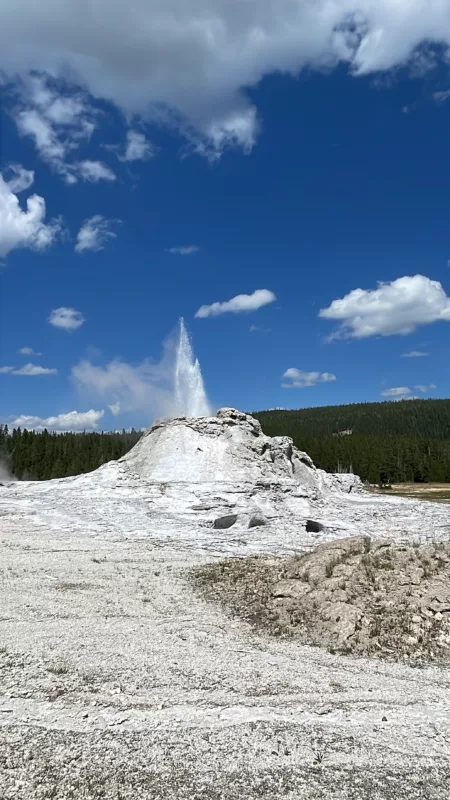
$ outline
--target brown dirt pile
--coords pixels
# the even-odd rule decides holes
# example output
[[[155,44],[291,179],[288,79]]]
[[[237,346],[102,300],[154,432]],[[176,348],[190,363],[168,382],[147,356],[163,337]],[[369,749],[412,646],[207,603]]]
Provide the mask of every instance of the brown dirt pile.
[[[450,542],[412,546],[399,546],[364,535],[323,544],[311,553],[292,557],[228,559],[203,566],[193,571],[194,582],[207,599],[219,602],[232,613],[275,635],[293,635],[303,643],[325,647],[331,651],[405,659],[417,663],[429,661],[450,662]]]

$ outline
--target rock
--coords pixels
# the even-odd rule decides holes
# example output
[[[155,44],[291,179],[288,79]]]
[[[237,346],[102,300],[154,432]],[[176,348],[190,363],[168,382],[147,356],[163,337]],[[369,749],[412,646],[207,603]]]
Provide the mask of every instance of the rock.
[[[340,646],[344,645],[347,639],[354,635],[358,623],[362,615],[359,609],[346,603],[332,603],[324,614],[324,618],[329,620],[331,624],[335,629],[337,634],[337,645]]]
[[[214,520],[214,525],[212,526],[216,529],[227,529],[233,526],[236,522],[238,518],[238,514],[231,514],[233,515],[228,515],[220,517]]]
[[[275,598],[291,598],[296,600],[310,591],[310,588],[308,584],[297,580],[287,579],[278,581],[273,588],[272,595]]]
[[[309,532],[318,533],[324,530],[324,526],[320,523],[316,521],[308,519],[306,522],[306,532]]]
[[[267,520],[263,517],[259,515],[252,515],[249,521],[248,528],[252,528],[260,526],[264,526],[267,524]]]

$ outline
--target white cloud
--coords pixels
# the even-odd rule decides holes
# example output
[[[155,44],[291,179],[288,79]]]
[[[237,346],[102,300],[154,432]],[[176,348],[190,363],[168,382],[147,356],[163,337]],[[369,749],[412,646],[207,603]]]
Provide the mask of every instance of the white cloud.
[[[107,220],[101,215],[95,215],[84,222],[77,235],[75,250],[78,254],[88,250],[98,251],[103,249],[108,240],[112,238],[116,238],[117,234],[109,230],[109,226],[114,221]]]
[[[73,411],[45,418],[23,415],[18,417],[11,422],[11,426],[24,428],[32,430],[41,431],[45,429],[58,432],[69,431],[95,430],[104,415],[104,410],[94,410],[92,409],[86,412],[81,412]]]
[[[142,133],[134,130],[127,131],[126,149],[123,158],[124,161],[129,161],[148,160],[155,155],[155,150],[151,142],[147,140],[146,136]]]
[[[445,102],[450,96],[450,90],[445,90],[443,91],[438,91],[433,93],[433,98],[437,104],[441,104]]]
[[[271,332],[271,328],[255,325],[250,325],[249,330],[250,333],[267,333]]]
[[[168,248],[166,252],[176,255],[182,255],[182,256],[194,254],[200,250],[200,247],[196,245],[187,245],[189,246],[174,247]]]
[[[42,159],[49,163],[60,171],[62,168],[64,158],[66,154],[66,148],[58,140],[53,131],[51,123],[47,120],[35,109],[29,109],[18,112],[15,119],[20,134],[24,136],[28,136],[34,139],[35,145]]]
[[[340,299],[334,300],[329,307],[321,310],[319,317],[339,321],[342,325],[328,338],[365,338],[377,335],[385,336],[410,334],[419,326],[439,321],[450,321],[450,299],[446,294],[440,282],[432,280],[422,275],[416,275],[412,277],[405,276],[391,282],[379,283],[377,289],[373,290],[356,289]]]
[[[165,369],[164,364],[154,364],[150,361],[146,360],[136,366],[121,360],[117,359],[103,366],[94,364],[88,360],[82,360],[72,368],[71,376],[79,392],[85,396],[105,399],[111,410],[120,406],[120,411],[145,411],[150,415],[171,415],[173,403],[172,378],[172,370]]]
[[[15,176],[8,184],[0,174],[0,258],[4,258],[13,250],[19,248],[27,248],[41,251],[52,245],[62,231],[62,225],[60,220],[53,220],[48,223],[44,222],[46,214],[46,204],[44,198],[34,194],[26,200],[26,211],[22,210],[19,200],[12,187],[17,191],[23,190],[31,185],[35,173],[14,165]]]
[[[110,167],[99,161],[84,160],[84,161],[77,162],[76,167],[82,179],[86,181],[95,183],[101,181],[101,180],[112,181],[116,180],[116,175],[110,168]]]
[[[0,373],[7,373],[15,375],[30,376],[52,375],[57,374],[57,369],[53,368],[46,368],[39,365],[35,365],[31,363],[27,363],[21,367],[12,367],[10,366],[0,367]]]
[[[288,382],[282,383],[282,388],[302,388],[315,386],[319,383],[324,383],[336,381],[336,375],[329,373],[321,373],[316,371],[308,372],[294,368],[289,368],[283,375],[283,379],[287,379]]]
[[[25,75],[30,69],[43,70],[55,76],[69,75],[95,97],[114,101],[129,117],[136,113],[172,119],[173,123],[184,128],[197,152],[219,153],[230,144],[249,150],[259,131],[257,113],[244,88],[256,86],[265,75],[275,72],[296,75],[305,67],[324,69],[343,62],[355,76],[403,66],[411,57],[415,68],[423,71],[435,63],[418,49],[421,42],[438,43],[446,48],[450,42],[449,0],[277,0],[247,0],[243,2],[224,2],[220,0],[130,0],[126,2],[101,0],[89,5],[86,14],[80,14],[79,4],[71,0],[59,4],[48,0],[32,3],[27,0],[3,0],[0,7],[0,28],[2,35],[0,66],[8,75]]]
[[[30,188],[34,181],[34,171],[25,169],[21,164],[9,164],[6,170],[14,173],[7,181],[10,191],[17,194]]]
[[[20,355],[40,356],[43,354],[42,353],[34,351],[33,348],[29,347],[23,347],[18,350]]]
[[[64,307],[60,307],[52,310],[48,320],[51,325],[69,331],[75,330],[81,326],[85,321],[83,313],[72,308]]]
[[[419,351],[414,351],[414,350],[407,353],[400,354],[402,355],[402,357],[408,358],[425,357],[429,356],[429,354],[425,352]]]
[[[437,388],[436,384],[432,383],[431,383],[427,385],[415,385],[414,388],[422,393],[427,393]]]
[[[57,173],[64,177],[67,183],[76,183],[78,167],[69,161],[69,156],[84,142],[89,140],[95,127],[95,117],[97,113],[89,103],[84,93],[66,86],[61,87],[47,75],[39,74],[25,75],[18,86],[18,97],[13,114],[19,133],[32,139],[41,158]]]
[[[46,375],[52,375],[57,374],[57,369],[53,368],[46,368],[39,365],[35,365],[31,363],[29,363],[19,368],[14,370],[12,374],[19,375],[35,376]]]
[[[108,406],[108,407],[113,415],[113,416],[117,416],[120,412],[121,408],[120,402],[116,402],[116,403],[109,405]]]
[[[395,387],[384,390],[380,394],[384,397],[400,399],[403,398],[411,394],[411,389],[408,387]]]
[[[179,327],[164,341],[162,358],[156,362],[148,358],[136,364],[117,358],[105,364],[98,364],[88,360],[82,360],[72,368],[71,378],[80,395],[85,399],[94,402],[94,398],[108,405],[112,413],[136,411],[144,412],[149,420],[156,418],[166,417],[181,413],[174,391],[175,362],[179,341]]]
[[[242,294],[224,302],[216,302],[210,305],[204,305],[199,308],[194,316],[197,318],[203,318],[220,315],[224,313],[239,313],[253,311],[257,310],[262,307],[275,301],[276,297],[272,291],[265,289],[254,290],[252,295]]]

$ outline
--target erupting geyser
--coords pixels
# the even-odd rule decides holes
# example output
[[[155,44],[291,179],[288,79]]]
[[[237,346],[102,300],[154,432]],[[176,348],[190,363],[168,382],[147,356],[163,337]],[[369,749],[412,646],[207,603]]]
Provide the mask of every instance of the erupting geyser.
[[[212,412],[206,394],[199,362],[194,356],[191,341],[183,319],[181,316],[179,340],[176,355],[174,379],[175,414],[194,417],[210,416]]]

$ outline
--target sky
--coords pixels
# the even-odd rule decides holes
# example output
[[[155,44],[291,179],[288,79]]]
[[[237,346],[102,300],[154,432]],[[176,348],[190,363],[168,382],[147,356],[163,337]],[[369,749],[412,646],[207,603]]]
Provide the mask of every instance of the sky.
[[[212,407],[230,406],[250,410],[449,396],[450,268],[449,158],[450,106],[450,0],[333,0],[226,0],[88,0],[81,15],[78,1],[3,0],[0,10],[1,169],[0,190],[0,422],[41,430],[109,430],[146,426],[166,412],[178,318],[186,318]]]

